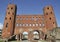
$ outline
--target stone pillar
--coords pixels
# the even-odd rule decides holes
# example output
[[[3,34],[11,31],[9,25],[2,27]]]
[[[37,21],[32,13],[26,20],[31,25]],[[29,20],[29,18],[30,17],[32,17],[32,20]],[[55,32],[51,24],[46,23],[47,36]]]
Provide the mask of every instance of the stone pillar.
[[[33,38],[33,34],[31,30],[30,35],[30,39],[32,42]]]
[[[28,35],[28,39],[30,42],[31,38],[30,35],[31,35],[29,31]]]
[[[39,39],[42,40],[43,38],[43,34],[41,30],[39,33]]]
[[[20,32],[20,42],[22,39],[22,34]]]
[[[19,33],[17,36],[17,41],[19,41]]]
[[[30,31],[28,34],[28,39],[30,42]]]
[[[41,40],[41,32],[39,32],[39,40]]]
[[[40,39],[40,32],[39,34],[39,41]]]

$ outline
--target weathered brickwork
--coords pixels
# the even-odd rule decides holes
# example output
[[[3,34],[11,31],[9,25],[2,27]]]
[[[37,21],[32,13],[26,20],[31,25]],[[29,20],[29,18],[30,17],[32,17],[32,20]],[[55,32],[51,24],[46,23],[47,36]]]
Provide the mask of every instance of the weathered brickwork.
[[[17,6],[13,4],[9,4],[6,11],[6,16],[5,17],[3,29],[2,34],[2,38],[8,38],[13,35],[16,35],[17,39],[21,39],[19,40],[24,39],[24,32],[26,34],[25,38],[30,39],[28,40],[33,39],[37,39],[35,38],[39,39],[43,38],[42,39],[44,38],[44,34],[46,34],[48,30],[51,30],[57,27],[56,19],[54,14],[54,10],[53,9],[51,5],[50,7],[50,5],[43,8],[43,15],[38,14],[40,15],[35,14],[37,15],[16,15],[17,10]],[[35,34],[39,35],[38,36],[34,35]],[[36,33],[34,33],[34,32],[35,32]]]

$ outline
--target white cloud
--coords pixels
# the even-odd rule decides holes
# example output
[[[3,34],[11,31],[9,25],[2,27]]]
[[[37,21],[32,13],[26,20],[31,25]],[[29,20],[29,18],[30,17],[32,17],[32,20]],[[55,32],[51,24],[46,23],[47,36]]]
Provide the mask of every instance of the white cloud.
[[[0,29],[4,28],[3,27],[3,24],[1,22],[0,24]]]

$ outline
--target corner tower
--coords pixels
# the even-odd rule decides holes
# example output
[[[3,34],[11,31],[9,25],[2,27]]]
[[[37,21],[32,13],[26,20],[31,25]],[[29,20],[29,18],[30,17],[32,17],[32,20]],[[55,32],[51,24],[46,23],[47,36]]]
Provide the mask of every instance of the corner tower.
[[[49,30],[50,30],[57,27],[56,19],[55,16],[54,11],[52,6],[46,6],[45,8],[44,6],[43,12],[44,10],[44,15],[45,23],[45,27]]]
[[[16,5],[12,4],[9,4],[6,11],[6,16],[5,17],[3,29],[2,34],[2,38],[9,38],[12,34],[13,36],[14,29],[15,25],[14,27],[15,23],[16,11],[16,7],[17,9]]]

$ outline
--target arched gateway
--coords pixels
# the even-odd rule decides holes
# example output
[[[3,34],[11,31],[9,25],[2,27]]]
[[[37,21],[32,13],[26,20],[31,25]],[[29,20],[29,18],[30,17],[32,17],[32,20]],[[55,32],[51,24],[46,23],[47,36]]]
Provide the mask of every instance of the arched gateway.
[[[43,39],[44,37],[44,33],[42,33],[46,31],[44,30],[51,30],[56,27],[57,27],[56,19],[55,18],[54,11],[52,6],[47,6],[43,8],[43,15],[38,14],[40,15],[35,14],[37,15],[30,15],[32,14],[28,15],[16,15],[17,9],[17,5],[13,4],[8,4],[7,11],[6,9],[6,14],[4,22],[4,24],[2,32],[2,38],[5,39],[10,38],[12,36],[16,35],[16,39],[19,40],[24,40],[22,39],[31,40],[37,40],[35,39],[39,40],[37,39]]]
[[[24,40],[28,40],[28,32],[23,32],[22,35],[22,39]]]
[[[33,39],[35,40],[39,40],[40,36],[40,35],[39,31],[35,30],[33,32]]]
[[[35,30],[27,32],[25,31],[21,33],[16,35],[16,38],[19,40],[38,40],[43,39],[44,35],[45,34],[41,31],[38,30]]]

